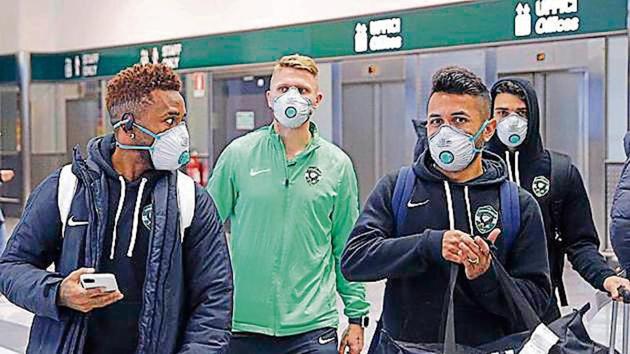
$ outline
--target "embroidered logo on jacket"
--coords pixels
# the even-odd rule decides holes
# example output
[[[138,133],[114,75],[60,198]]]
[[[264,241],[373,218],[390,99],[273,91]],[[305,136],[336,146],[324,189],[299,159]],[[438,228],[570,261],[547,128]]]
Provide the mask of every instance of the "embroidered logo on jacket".
[[[311,166],[312,167],[308,167],[305,173],[305,179],[308,184],[313,185],[317,184],[321,179],[322,178],[322,174],[321,170],[317,167]]]
[[[149,230],[151,230],[152,224],[152,204],[149,204],[143,208],[141,218],[142,216],[142,221],[145,227]]]
[[[535,196],[539,198],[544,196],[549,192],[550,186],[550,182],[546,177],[542,176],[538,176],[534,178],[532,185],[532,190]]]
[[[499,213],[491,206],[488,205],[478,208],[475,214],[474,220],[477,231],[481,234],[486,234],[492,231],[497,226]]]

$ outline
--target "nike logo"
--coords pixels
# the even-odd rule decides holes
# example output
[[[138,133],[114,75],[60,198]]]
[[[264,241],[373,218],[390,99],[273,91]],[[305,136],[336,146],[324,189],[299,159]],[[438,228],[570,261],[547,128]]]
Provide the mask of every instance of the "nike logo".
[[[250,169],[250,176],[252,176],[253,177],[263,173],[266,173],[271,171],[271,169],[267,169],[255,171],[254,169]]]
[[[407,206],[409,208],[414,208],[416,207],[425,205],[429,203],[429,202],[428,198],[427,200],[418,203],[414,203],[410,200],[408,201]]]
[[[326,338],[324,338],[323,336],[319,338],[318,341],[320,345],[325,345],[334,341],[335,341],[336,337]]]
[[[77,226],[84,226],[89,224],[89,222],[87,221],[76,221],[74,220],[74,216],[73,216],[67,221],[67,225],[72,227]]]

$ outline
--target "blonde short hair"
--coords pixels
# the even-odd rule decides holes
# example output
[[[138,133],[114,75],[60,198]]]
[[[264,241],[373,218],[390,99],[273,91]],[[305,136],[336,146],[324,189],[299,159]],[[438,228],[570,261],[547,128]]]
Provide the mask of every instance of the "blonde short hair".
[[[284,56],[278,60],[274,67],[274,72],[282,68],[291,68],[299,70],[303,70],[309,72],[315,77],[317,77],[319,71],[316,62],[310,57],[297,54],[292,55]]]

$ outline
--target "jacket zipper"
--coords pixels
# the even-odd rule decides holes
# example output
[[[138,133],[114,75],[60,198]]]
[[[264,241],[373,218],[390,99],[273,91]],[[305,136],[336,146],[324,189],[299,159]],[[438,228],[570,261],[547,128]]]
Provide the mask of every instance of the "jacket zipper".
[[[288,208],[288,201],[290,181],[288,162],[286,156],[286,149],[280,137],[276,135],[276,142],[280,147],[281,156],[279,156],[283,166],[285,178],[283,192],[284,196],[283,201],[283,214],[286,215]],[[278,295],[278,288],[280,285],[277,280],[277,276],[282,258],[284,242],[281,242],[278,254],[280,258],[276,261],[274,272],[276,275],[273,288],[274,292],[274,302],[273,331],[275,337],[279,334],[279,329],[278,318],[279,316],[277,303]],[[282,229],[282,234],[283,238],[287,234],[286,223],[284,223]]]
[[[98,206],[96,204],[96,199],[94,193],[88,174],[84,169],[88,167],[83,165],[80,160],[78,162],[79,166],[79,170],[84,187],[88,196],[88,204],[92,206],[91,211],[93,216],[94,224],[91,226],[96,228],[97,238],[98,243],[99,225],[98,218],[100,214]],[[84,351],[87,324],[90,317],[90,313],[83,315],[78,325],[80,326],[79,331],[80,333],[77,345],[80,353]],[[92,252],[93,246],[90,244],[90,251],[92,254],[92,259],[91,266],[96,270],[98,263],[98,251]],[[87,236],[91,239],[91,234]]]

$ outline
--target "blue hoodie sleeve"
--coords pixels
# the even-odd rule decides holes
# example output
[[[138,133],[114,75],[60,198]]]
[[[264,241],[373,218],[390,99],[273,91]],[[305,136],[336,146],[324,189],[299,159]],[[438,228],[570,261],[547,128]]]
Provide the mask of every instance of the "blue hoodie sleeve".
[[[233,284],[232,271],[226,237],[216,208],[209,194],[197,185],[195,213],[191,226],[186,232],[184,244],[185,276],[186,292],[188,297],[186,303],[189,307],[189,316],[179,353],[226,353],[228,349],[232,320],[233,298]]]
[[[543,315],[548,305],[551,294],[550,270],[547,252],[546,239],[541,213],[538,204],[530,194],[521,189],[519,193],[520,210],[521,214],[520,230],[513,244],[507,254],[504,267],[524,297],[539,316]],[[471,288],[482,307],[490,312],[511,320],[513,317],[506,302],[507,300],[500,288],[495,270],[492,266],[487,273],[474,280],[470,281]]]
[[[50,272],[46,270],[60,255],[62,243],[61,232],[61,224],[57,202],[57,193],[59,177],[59,170],[42,182],[32,193],[29,198],[21,218],[8,242],[6,249],[0,260],[0,293],[4,294],[11,302],[39,316],[44,316],[56,320],[60,320],[60,312],[56,302],[58,290],[63,277],[58,273]]]
[[[430,263],[443,260],[441,253],[442,238],[445,230],[426,230],[420,234],[411,235],[402,237],[394,237],[394,218],[391,205],[393,191],[397,177],[397,173],[384,177],[377,183],[356,223],[347,243],[341,259],[341,269],[344,276],[350,281],[376,281],[388,278],[399,278],[411,276],[427,271]]]

